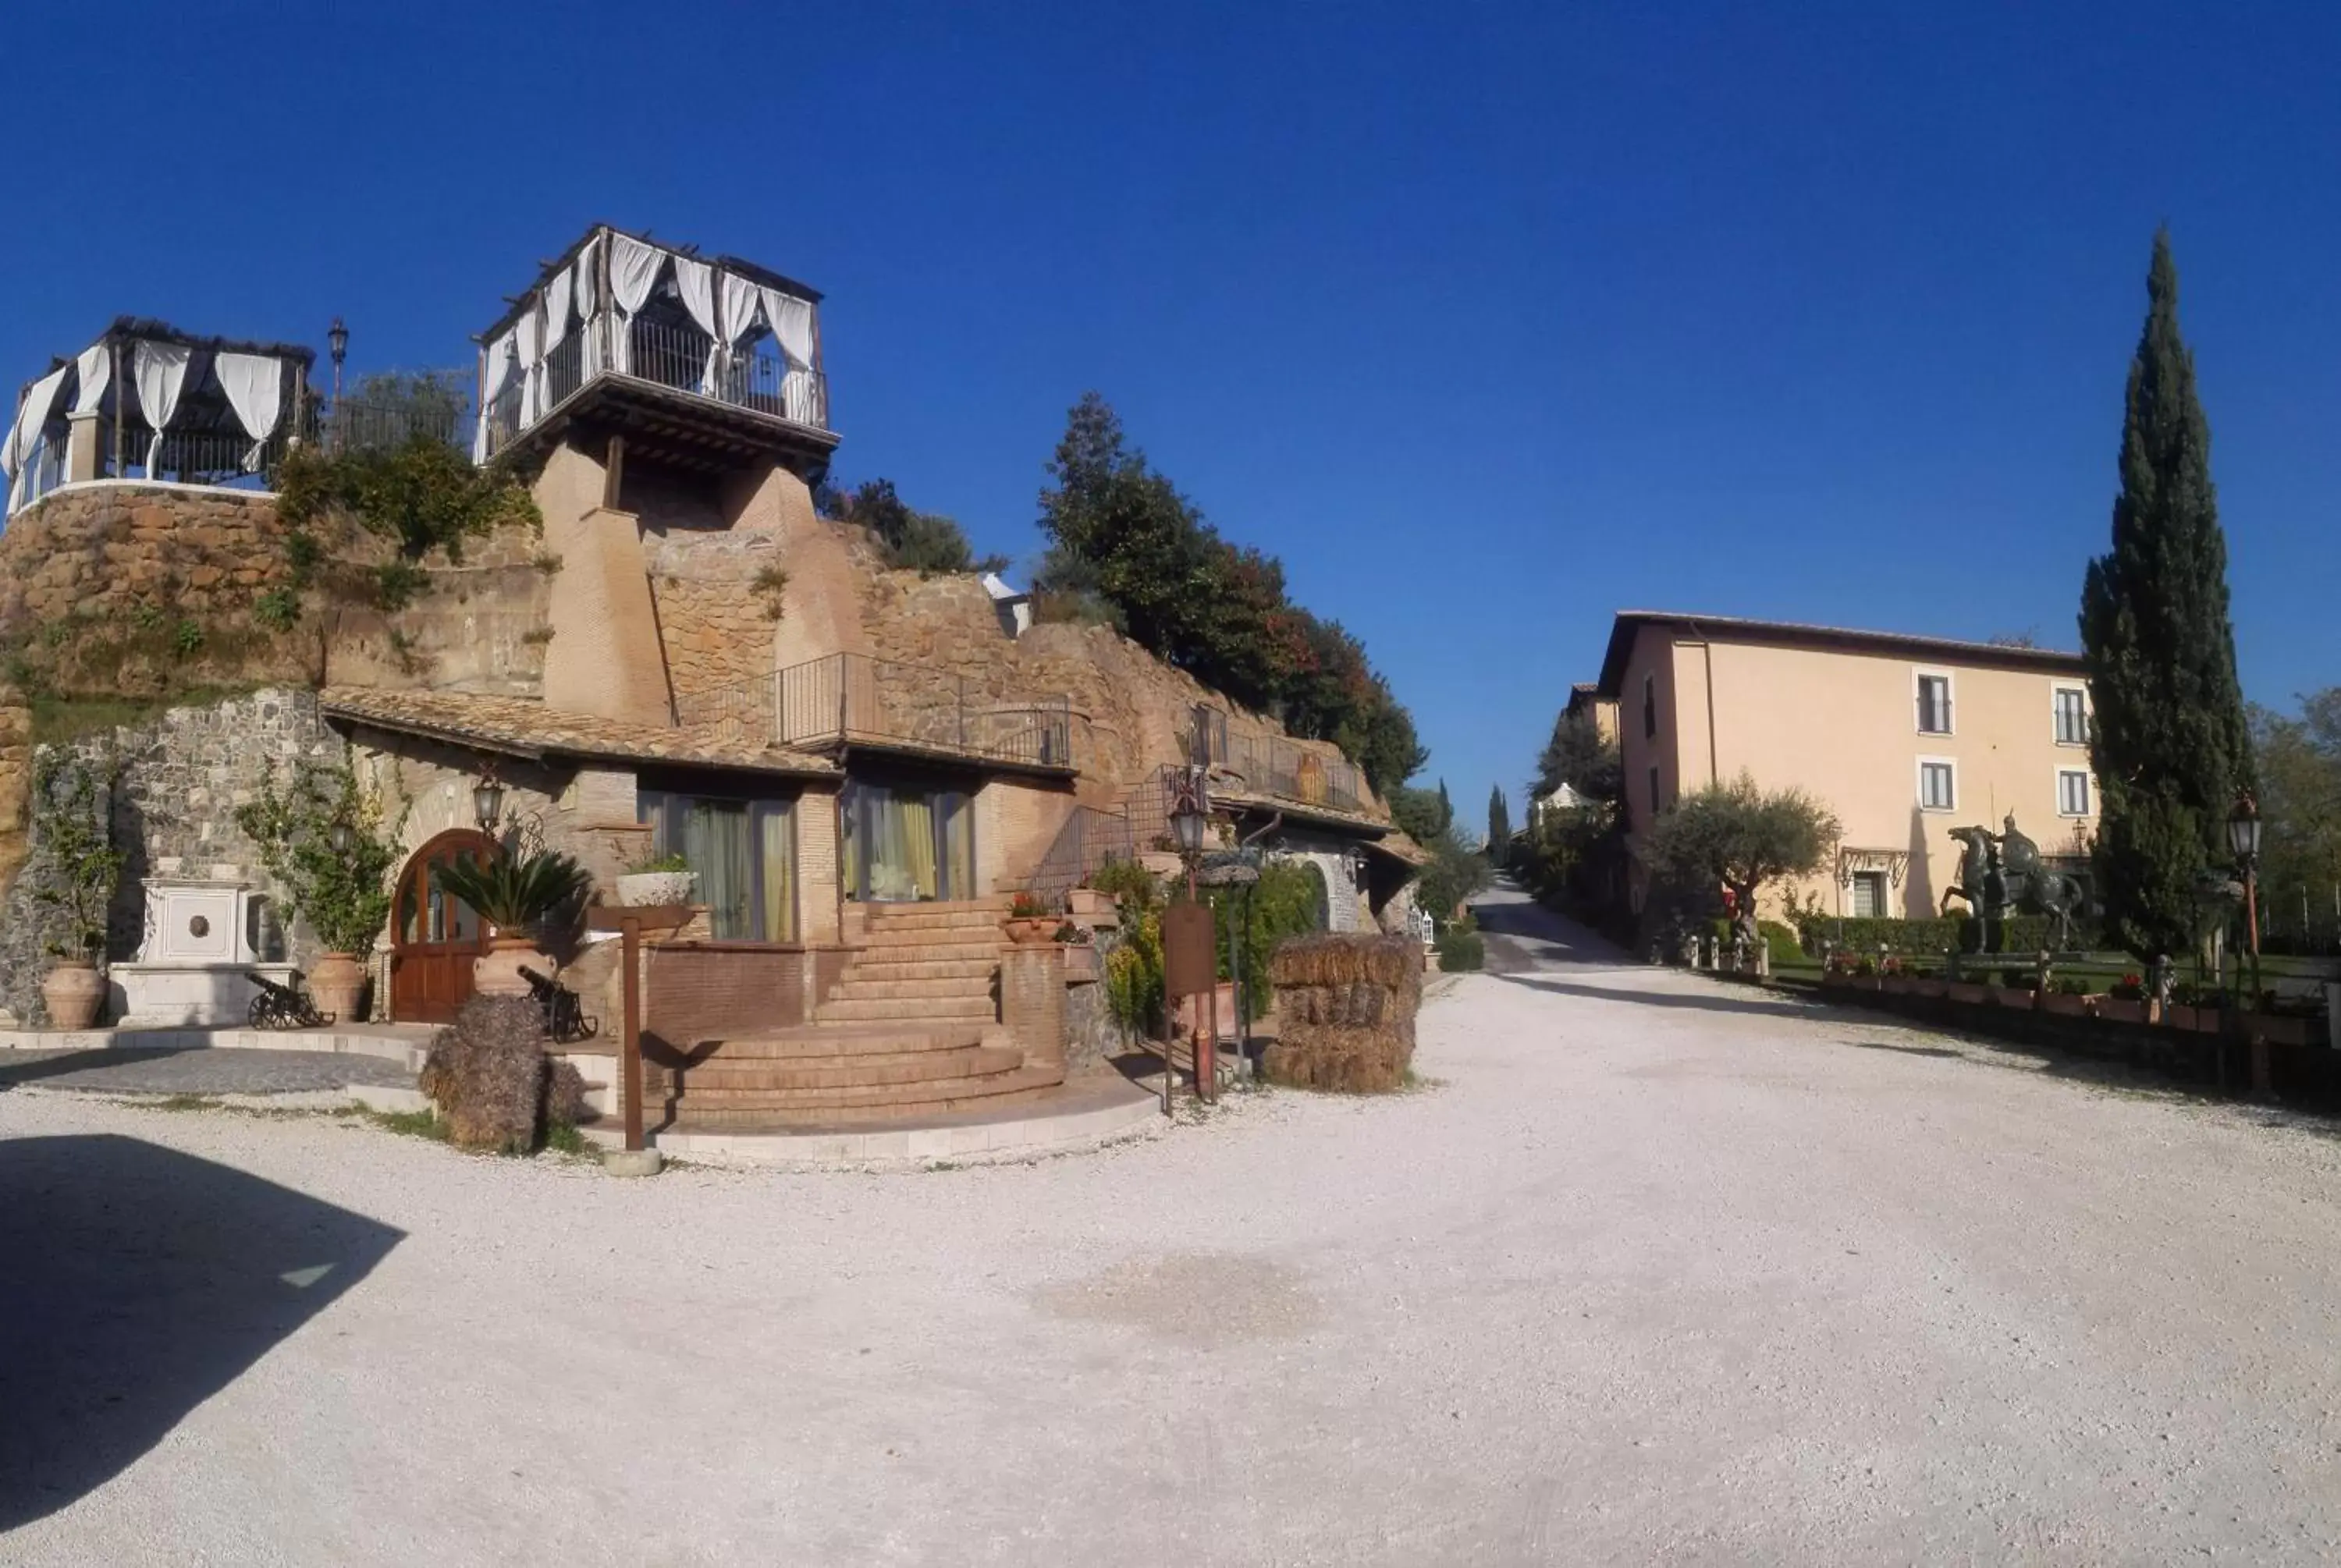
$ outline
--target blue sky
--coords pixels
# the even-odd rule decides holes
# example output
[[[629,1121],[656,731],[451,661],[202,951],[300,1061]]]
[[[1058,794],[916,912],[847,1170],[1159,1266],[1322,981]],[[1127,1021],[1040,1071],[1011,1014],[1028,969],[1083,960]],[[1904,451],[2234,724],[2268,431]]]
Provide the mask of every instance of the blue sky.
[[[1033,554],[1035,495],[1068,405],[1093,386],[1224,532],[1282,556],[1297,599],[1357,630],[1409,704],[1469,820],[1496,779],[1516,789],[1570,680],[1592,677],[1614,609],[1673,608],[1981,637],[2019,630],[2069,647],[2082,570],[2107,534],[2124,372],[2138,332],[2151,230],[2169,221],[2215,447],[2246,693],[2270,704],[2341,679],[2341,6],[633,6],[161,7],[122,0],[16,18],[0,129],[15,155],[11,243],[0,249],[0,378],[14,385],[125,311],[225,333],[321,342],[328,318],[349,319],[353,369],[470,363],[469,337],[588,221],[603,218],[758,259],[822,287],[842,477],[891,476],[912,503],[957,515],[982,550]]]

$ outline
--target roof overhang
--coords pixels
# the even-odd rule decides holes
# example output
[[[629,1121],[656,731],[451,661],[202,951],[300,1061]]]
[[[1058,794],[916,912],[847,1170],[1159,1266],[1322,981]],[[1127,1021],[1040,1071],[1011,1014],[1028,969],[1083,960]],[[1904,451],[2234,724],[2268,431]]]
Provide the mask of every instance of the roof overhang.
[[[1602,699],[1619,700],[1636,640],[1645,627],[1672,630],[1694,640],[1827,650],[1836,651],[2087,677],[2087,668],[2084,656],[2075,652],[1917,635],[1701,614],[1631,610],[1617,611],[1596,690]]]

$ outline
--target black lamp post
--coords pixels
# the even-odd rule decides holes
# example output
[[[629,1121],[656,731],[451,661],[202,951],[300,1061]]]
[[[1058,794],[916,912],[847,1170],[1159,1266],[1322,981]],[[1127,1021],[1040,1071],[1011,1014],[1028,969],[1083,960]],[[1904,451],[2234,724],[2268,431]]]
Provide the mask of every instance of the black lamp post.
[[[345,819],[336,818],[330,826],[328,832],[329,842],[336,856],[346,858],[352,849],[354,839],[353,829]]]
[[[2248,789],[2240,793],[2228,823],[2229,844],[2244,882],[2247,942],[2251,961],[2251,976],[2255,1002],[2260,987],[2259,940],[2256,915],[2256,864],[2259,854],[2262,825],[2254,799]]]
[[[472,790],[476,819],[481,832],[493,836],[502,819],[504,790],[491,766]]]
[[[349,334],[343,319],[337,316],[333,321],[327,332],[329,352],[334,375],[334,398],[337,408],[341,398],[343,369],[346,354]]]
[[[1190,769],[1180,785],[1170,812],[1170,826],[1178,852],[1188,863],[1191,890],[1195,863],[1202,852],[1208,828],[1208,801],[1206,787],[1199,776],[1199,770]]]

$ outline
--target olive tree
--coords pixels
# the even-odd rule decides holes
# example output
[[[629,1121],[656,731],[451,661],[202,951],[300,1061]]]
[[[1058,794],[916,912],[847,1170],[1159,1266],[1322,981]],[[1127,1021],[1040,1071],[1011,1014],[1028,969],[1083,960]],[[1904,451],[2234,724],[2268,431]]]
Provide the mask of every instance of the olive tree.
[[[1687,887],[1725,888],[1732,894],[1736,935],[1751,946],[1759,940],[1755,905],[1759,889],[1772,880],[1818,871],[1832,854],[1841,832],[1838,819],[1823,803],[1805,790],[1792,787],[1768,793],[1760,789],[1750,774],[1744,772],[1728,784],[1715,784],[1683,797],[1657,817],[1642,845],[1642,858],[1659,877]]]

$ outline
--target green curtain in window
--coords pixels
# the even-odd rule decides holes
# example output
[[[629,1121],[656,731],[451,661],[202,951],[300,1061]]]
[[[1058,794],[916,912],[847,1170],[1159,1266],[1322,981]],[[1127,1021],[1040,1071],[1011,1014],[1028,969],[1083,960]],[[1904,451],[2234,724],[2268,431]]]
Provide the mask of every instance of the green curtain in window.
[[[788,803],[769,803],[760,807],[757,813],[762,862],[762,902],[760,939],[777,942],[796,941],[796,893],[793,809]]]
[[[901,832],[914,897],[925,900],[939,897],[938,870],[933,804],[924,794],[899,792],[891,794],[891,804],[901,823]]]
[[[941,807],[944,815],[944,859],[946,882],[939,896],[961,899],[972,896],[975,884],[972,853],[971,807],[966,795],[952,793],[941,798]]]
[[[684,833],[684,855],[692,869],[698,873],[697,898],[709,907],[712,934],[718,940],[754,940],[756,914],[754,897],[755,855],[745,802],[696,799],[690,802]]]

